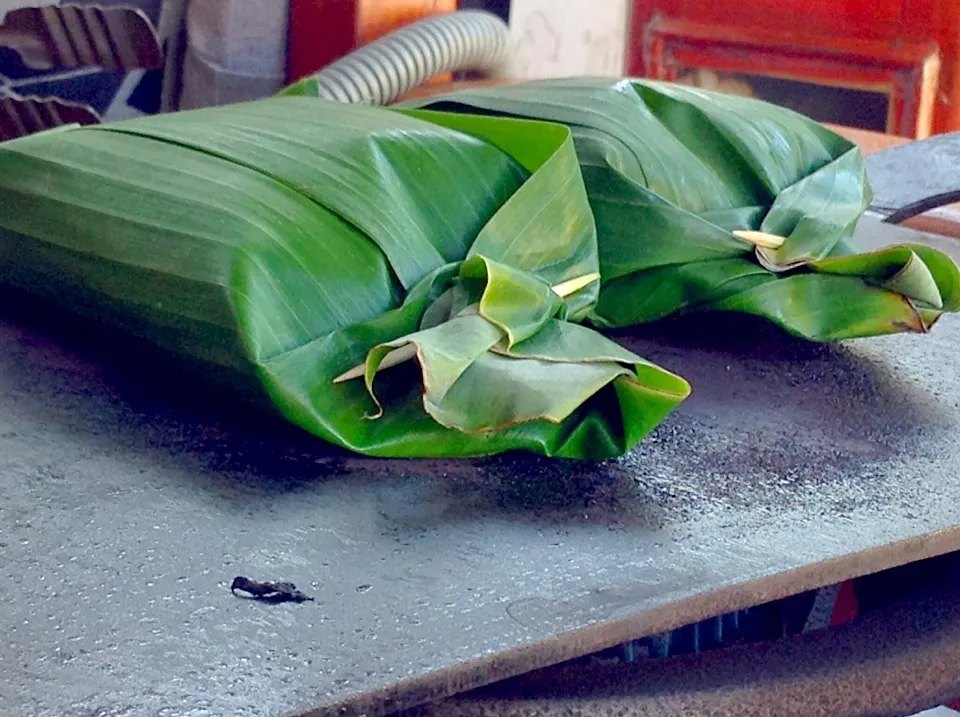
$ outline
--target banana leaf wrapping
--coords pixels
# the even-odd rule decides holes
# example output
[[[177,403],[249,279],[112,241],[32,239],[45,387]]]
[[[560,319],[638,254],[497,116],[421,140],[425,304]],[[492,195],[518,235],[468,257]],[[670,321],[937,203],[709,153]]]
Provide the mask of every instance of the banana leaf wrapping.
[[[808,118],[761,101],[646,80],[575,79],[542,81],[463,90],[408,102],[404,106],[443,112],[491,115],[561,122],[571,129],[590,203],[596,218],[602,288],[588,319],[599,327],[623,327],[696,311],[731,311],[763,316],[792,334],[812,340],[827,341],[900,332],[927,332],[942,314],[960,309],[960,270],[946,254],[921,245],[904,245],[862,254],[852,242],[853,230],[872,198],[861,156],[856,146]],[[761,231],[785,240],[778,246],[759,246],[732,233]],[[290,90],[309,93],[309,84]]]
[[[0,144],[0,282],[104,321],[230,377],[236,385],[253,389],[286,418],[311,433],[354,451],[377,456],[475,456],[518,448],[553,456],[597,459],[620,455],[655,427],[691,390],[684,380],[640,358],[580,323],[594,310],[599,291],[596,232],[569,129],[557,124],[441,113],[427,120],[380,108],[344,105],[313,98],[289,97],[90,127],[63,128]]]

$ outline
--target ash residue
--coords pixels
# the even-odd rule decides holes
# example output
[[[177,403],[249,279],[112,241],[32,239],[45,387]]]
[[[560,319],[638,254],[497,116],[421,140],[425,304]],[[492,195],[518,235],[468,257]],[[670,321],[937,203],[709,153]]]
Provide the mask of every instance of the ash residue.
[[[655,503],[664,516],[681,519],[719,510],[742,509],[776,513],[813,504],[829,507],[833,516],[902,499],[932,459],[942,463],[944,448],[951,444],[958,422],[950,397],[957,392],[944,367],[953,358],[944,354],[951,342],[930,337],[898,336],[828,345],[799,341],[773,332],[737,331],[737,322],[721,324],[729,331],[699,333],[690,327],[659,330],[654,341],[642,334],[626,341],[633,349],[691,380],[693,395],[678,411],[618,464],[635,479],[637,490]]]
[[[741,509],[774,514],[811,505],[830,505],[834,514],[844,514],[860,508],[884,504],[898,484],[890,479],[903,474],[904,460],[888,451],[884,446],[864,441],[844,449],[781,429],[763,433],[724,432],[711,429],[696,420],[678,415],[670,420],[619,462],[621,469],[633,477],[637,491],[655,502],[664,515],[677,519],[695,518],[720,510]]]

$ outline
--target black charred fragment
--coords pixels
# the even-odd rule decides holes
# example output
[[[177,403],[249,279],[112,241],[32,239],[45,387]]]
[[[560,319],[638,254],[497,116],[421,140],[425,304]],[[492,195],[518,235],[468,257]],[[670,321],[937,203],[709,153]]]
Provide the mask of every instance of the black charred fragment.
[[[236,576],[231,585],[231,592],[238,597],[276,604],[287,602],[293,602],[300,603],[314,600],[314,598],[306,595],[297,589],[293,583],[287,582],[258,582],[242,576]]]

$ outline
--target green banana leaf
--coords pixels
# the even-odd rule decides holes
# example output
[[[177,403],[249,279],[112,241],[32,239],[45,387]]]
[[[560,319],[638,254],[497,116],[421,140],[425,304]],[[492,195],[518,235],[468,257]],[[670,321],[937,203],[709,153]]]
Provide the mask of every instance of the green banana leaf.
[[[579,324],[597,308],[599,264],[595,227],[569,129],[559,124],[446,114],[417,118],[381,108],[345,105],[307,97],[288,97],[90,127],[68,127],[0,144],[0,282],[52,300],[132,333],[231,377],[236,384],[263,396],[280,414],[309,432],[354,451],[381,456],[477,456],[519,448],[554,456],[597,459],[620,455],[650,431],[689,394],[689,384]]]
[[[948,255],[922,246],[906,245],[860,254],[852,241],[854,228],[871,201],[871,193],[861,156],[856,146],[808,118],[761,101],[647,80],[576,79],[539,81],[457,91],[403,103],[400,108],[424,108],[438,112],[535,119],[561,123],[570,127],[597,227],[602,284],[599,300],[588,317],[598,327],[623,327],[696,311],[727,311],[761,315],[794,335],[821,342],[907,331],[926,332],[943,313],[960,310],[960,270]],[[761,231],[783,241],[781,246],[758,246],[733,232]],[[310,93],[307,83],[291,91]]]

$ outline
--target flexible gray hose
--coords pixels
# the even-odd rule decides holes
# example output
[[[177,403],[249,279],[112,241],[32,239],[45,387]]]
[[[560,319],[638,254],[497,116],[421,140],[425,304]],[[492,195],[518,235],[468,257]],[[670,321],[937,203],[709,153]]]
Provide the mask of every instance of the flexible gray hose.
[[[472,70],[490,73],[502,68],[511,56],[512,45],[507,25],[498,16],[482,11],[463,10],[429,17],[401,28],[324,67],[311,78],[315,82],[321,97],[348,103],[371,101],[375,104],[385,104],[440,73]]]

